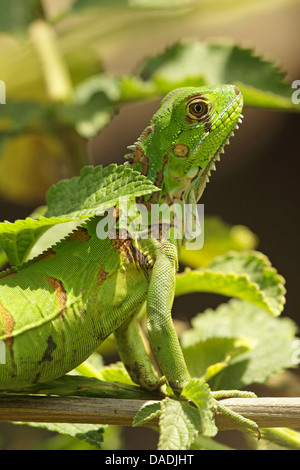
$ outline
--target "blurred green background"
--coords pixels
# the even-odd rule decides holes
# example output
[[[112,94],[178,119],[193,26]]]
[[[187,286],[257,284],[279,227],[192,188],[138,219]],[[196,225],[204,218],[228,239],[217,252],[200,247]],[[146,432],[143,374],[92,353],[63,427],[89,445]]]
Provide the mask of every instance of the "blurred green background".
[[[136,83],[132,77],[139,76],[140,64],[149,57],[161,53],[179,40],[232,42],[278,65],[285,72],[288,83],[300,78],[300,47],[299,34],[300,2],[293,0],[154,0],[42,0],[0,0],[0,79],[6,83],[6,104],[0,106],[0,221],[27,217],[38,205],[43,204],[47,189],[59,179],[77,175],[84,164],[122,163],[127,146],[133,143],[158,107],[163,86],[154,90],[146,84]],[[221,216],[227,223],[247,225],[259,238],[258,249],[267,255],[287,282],[287,305],[284,313],[300,324],[298,295],[299,271],[300,196],[298,172],[300,116],[291,109],[270,109],[258,106],[245,106],[243,123],[218,166],[204,195],[205,214]],[[25,428],[1,424],[0,429],[0,444],[5,448],[23,448],[39,446],[49,434],[38,429],[23,432]],[[150,431],[129,429],[122,438],[128,449],[155,448],[156,434]],[[220,297],[207,295],[193,297],[188,314],[219,305]],[[185,298],[175,301],[175,316],[184,319],[186,312]],[[107,447],[117,448],[120,437],[115,430],[107,439]],[[64,438],[51,436],[49,443]],[[120,76],[124,87],[120,95]],[[88,78],[98,76],[96,83]],[[62,446],[75,445],[64,441]]]

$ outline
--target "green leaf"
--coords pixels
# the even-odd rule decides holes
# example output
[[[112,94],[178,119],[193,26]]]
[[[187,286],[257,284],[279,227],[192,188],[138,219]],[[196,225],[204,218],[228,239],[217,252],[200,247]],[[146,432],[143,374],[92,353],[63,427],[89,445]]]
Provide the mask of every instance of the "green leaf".
[[[120,362],[115,364],[111,364],[102,368],[99,372],[99,378],[105,381],[110,382],[114,382],[123,383],[127,384],[134,385],[134,383],[131,379],[123,363]]]
[[[98,167],[87,166],[82,169],[79,177],[75,177],[68,180],[63,180],[51,187],[47,194],[47,202],[48,208],[47,217],[69,217],[75,219],[94,216],[104,211],[117,203],[121,197],[136,197],[151,193],[159,190],[145,177],[139,173],[124,165],[111,164],[107,167],[97,166]]]
[[[133,422],[133,426],[140,426],[150,421],[161,414],[161,403],[156,401],[154,402],[147,402],[147,403],[143,405],[134,418]]]
[[[209,339],[218,338],[245,338],[252,341],[252,348],[232,358],[225,369],[224,368],[210,380],[210,385],[213,390],[230,389],[238,389],[256,382],[263,383],[268,377],[286,368],[295,367],[293,360],[293,346],[297,329],[296,325],[289,318],[275,318],[262,309],[245,301],[234,299],[225,304],[220,305],[216,310],[208,309],[203,313],[198,315],[192,319],[192,328],[181,335],[181,343],[184,350]],[[216,361],[217,351],[214,358],[212,355],[212,362]],[[194,363],[198,360],[198,356],[194,356]]]
[[[103,380],[102,376],[101,375],[101,369],[103,366],[103,359],[101,355],[97,352],[94,352],[89,358],[82,363],[73,370],[70,372],[75,375],[79,374],[84,376],[87,377],[94,377],[98,379]]]
[[[204,222],[205,243],[201,250],[187,250],[183,247],[181,251],[181,262],[193,268],[198,268],[211,262],[217,256],[223,255],[229,251],[242,251],[255,249],[258,243],[257,237],[246,227],[241,225],[232,226],[223,221],[220,217],[212,216],[206,216]]]
[[[190,330],[187,336],[189,345],[183,346],[183,351],[187,366],[191,376],[194,377],[204,378],[205,380],[209,380],[232,362],[235,357],[251,350],[255,344],[251,338],[214,337],[201,340],[200,341],[198,329],[194,330]]]
[[[175,87],[188,86],[214,85],[221,83],[233,83],[239,86],[244,96],[246,105],[285,109],[300,110],[291,100],[291,85],[286,81],[283,73],[271,62],[254,55],[253,50],[240,47],[228,41],[221,43],[213,42],[209,43],[205,42],[182,41],[173,45],[160,54],[144,61],[140,68],[142,80],[155,82],[157,92],[164,93]]]
[[[122,383],[132,385],[136,385],[131,379],[123,363],[121,362],[113,363],[103,367],[103,359],[101,355],[97,353],[93,353],[90,357],[74,370],[84,376],[89,377],[95,377],[102,381],[113,383],[112,382]]]
[[[29,426],[34,427],[42,428],[65,435],[67,435],[87,442],[98,449],[101,449],[101,445],[103,441],[103,435],[105,426],[101,426],[92,424],[54,423],[27,423]]]
[[[207,383],[199,379],[195,378],[190,380],[188,384],[184,388],[182,392],[182,396],[190,400],[196,405],[199,412],[201,424],[201,431],[204,436],[208,437],[212,437],[216,435],[218,430],[217,429],[214,420],[214,406],[209,387]]]
[[[46,111],[41,104],[29,101],[14,101],[10,100],[5,106],[0,106],[0,130],[7,131],[12,131],[14,132],[23,130],[24,128],[28,128],[37,124],[38,122],[45,121],[45,115]]]
[[[195,292],[210,292],[238,298],[248,301],[260,307],[265,309],[273,315],[278,315],[282,312],[285,301],[285,295],[284,280],[271,265],[267,257],[259,252],[231,252],[223,256],[217,258],[209,265],[197,270],[187,270],[183,273],[177,276],[176,289],[176,295],[180,295]]]
[[[7,222],[0,223],[0,243],[7,256],[10,263],[14,265],[18,265],[23,263],[33,246],[37,241],[45,232],[47,230],[57,224],[61,224],[72,221],[71,219],[65,218],[50,218],[40,217],[36,220],[29,218],[22,220],[18,220],[13,223]]]
[[[246,49],[227,41],[217,43],[213,42],[199,42],[186,40],[174,44],[161,53],[147,59],[139,66],[139,74],[114,77],[103,74],[99,74],[86,80],[77,87],[74,97],[74,103],[61,109],[62,114],[70,123],[75,124],[79,133],[86,137],[92,137],[109,122],[117,106],[130,102],[148,98],[156,98],[167,93],[176,87],[189,86],[215,85],[219,83],[234,83],[239,86],[243,94],[246,105],[284,109],[299,111],[299,106],[293,105],[291,98],[292,93],[291,84],[286,81],[283,73],[272,63],[254,55],[250,49]]]
[[[89,139],[95,136],[103,127],[109,123],[116,109],[120,96],[120,85],[118,79],[104,74],[100,74],[89,78],[80,84],[75,88],[74,95],[71,103],[60,106],[61,115],[67,122],[75,126],[78,133],[82,136]]]
[[[25,29],[37,16],[38,13],[40,13],[40,0],[32,0],[25,2],[21,2],[18,0],[11,0],[8,2],[0,2],[0,32],[11,30]]]
[[[166,397],[161,404],[160,427],[160,436],[158,446],[158,450],[184,450],[189,448],[196,437],[200,429],[200,417],[198,409],[191,406],[185,401],[179,401]]]

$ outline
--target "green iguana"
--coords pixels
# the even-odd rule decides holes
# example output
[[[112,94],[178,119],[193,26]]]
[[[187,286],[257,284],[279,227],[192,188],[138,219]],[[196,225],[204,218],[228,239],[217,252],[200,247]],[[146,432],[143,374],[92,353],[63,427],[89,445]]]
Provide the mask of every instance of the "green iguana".
[[[68,236],[37,257],[0,275],[0,338],[6,349],[6,364],[0,364],[0,390],[11,391],[52,380],[63,375],[83,362],[114,331],[120,355],[133,381],[150,390],[158,389],[166,380],[175,393],[179,393],[190,378],[173,324],[171,315],[180,248],[184,240],[175,237],[171,226],[168,237],[161,234],[158,238],[131,238],[129,232],[122,238],[118,229],[114,238],[99,239],[96,232],[100,218],[96,216],[87,220]],[[240,120],[243,101],[237,86],[225,85],[208,88],[204,87],[176,89],[167,95],[148,126],[131,149],[129,164],[161,189],[138,199],[149,211],[153,204],[196,204],[202,194],[211,171]],[[148,335],[153,353],[162,374],[159,378],[153,370],[138,328],[136,316],[146,301]]]

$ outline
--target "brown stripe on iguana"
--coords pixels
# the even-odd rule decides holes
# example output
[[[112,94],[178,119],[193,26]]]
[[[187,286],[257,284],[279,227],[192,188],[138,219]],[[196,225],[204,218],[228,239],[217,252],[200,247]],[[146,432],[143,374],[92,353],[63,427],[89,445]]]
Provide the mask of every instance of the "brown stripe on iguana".
[[[13,269],[8,269],[7,271],[0,274],[0,280],[5,278],[10,277],[17,274],[17,271]]]
[[[163,165],[160,171],[157,172],[156,178],[154,183],[155,185],[156,186],[160,188],[163,182],[164,176],[164,169],[167,163],[169,158],[167,154],[163,156]],[[159,192],[156,193],[159,194]]]
[[[167,154],[163,156],[163,165],[161,169],[157,172],[155,182],[154,180],[154,185],[159,188],[161,188],[164,178],[164,170],[169,158]],[[159,199],[161,195],[159,191],[158,191],[154,193],[153,193],[151,197],[148,201],[144,201],[144,197],[143,196],[136,198],[138,204],[139,203],[144,204],[147,208],[149,211],[151,208],[151,204],[156,204]]]
[[[6,309],[0,301],[0,322],[1,326],[0,333],[3,334],[3,340],[6,344],[8,348],[9,353],[11,357],[12,362],[14,363],[13,354],[13,345],[14,339],[12,335],[13,330],[15,325],[15,322],[13,317],[10,312]]]
[[[142,165],[141,174],[145,176],[148,174],[149,165],[149,161],[147,156],[144,152],[141,146],[137,143],[134,150],[132,164],[139,163]],[[155,126],[153,125],[149,125],[151,126],[147,126],[141,134],[139,138],[139,142],[143,142],[146,138],[149,135],[154,132]]]
[[[49,284],[53,289],[54,290],[60,307],[59,316],[64,316],[66,308],[67,296],[67,294],[62,282],[62,281],[52,277],[48,276],[46,278]]]
[[[32,263],[34,263],[51,258],[55,256],[56,254],[56,252],[51,248],[48,249],[42,253],[32,260]]]
[[[116,235],[115,238],[111,238],[111,243],[114,250],[119,252],[128,262],[134,262],[132,240],[127,230],[125,229],[120,229],[116,231]]]
[[[3,329],[4,338],[9,337],[11,337],[12,332],[14,328],[14,323],[15,325],[14,319],[10,312],[6,309],[0,301],[0,315],[1,325]]]
[[[137,163],[141,163],[142,167],[141,170],[141,174],[145,176],[148,174],[149,163],[148,158],[144,153],[142,147],[137,144],[134,151],[134,154],[132,162],[133,165]]]
[[[97,278],[99,283],[100,284],[106,280],[108,276],[108,274],[101,266],[98,272]]]
[[[136,248],[133,244],[132,238],[128,234],[127,230],[121,228],[117,233],[115,239],[111,239],[111,242],[114,249],[120,253],[123,258],[129,263],[134,263],[143,270],[147,270],[151,267],[151,263],[149,262],[148,257]],[[121,233],[123,238],[119,238]]]
[[[77,241],[84,242],[89,241],[91,237],[89,234],[87,229],[83,227],[80,227],[74,231],[68,238],[67,240],[70,241]]]

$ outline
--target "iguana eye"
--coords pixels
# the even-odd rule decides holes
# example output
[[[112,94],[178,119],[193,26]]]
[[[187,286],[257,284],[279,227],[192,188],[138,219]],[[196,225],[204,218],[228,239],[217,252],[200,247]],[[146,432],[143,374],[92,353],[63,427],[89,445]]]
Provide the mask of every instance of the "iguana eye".
[[[188,107],[187,112],[188,110],[188,115],[187,117],[193,121],[198,120],[196,121],[202,120],[202,119],[208,112],[208,104],[204,101],[203,100],[198,98],[194,98],[188,103]]]

